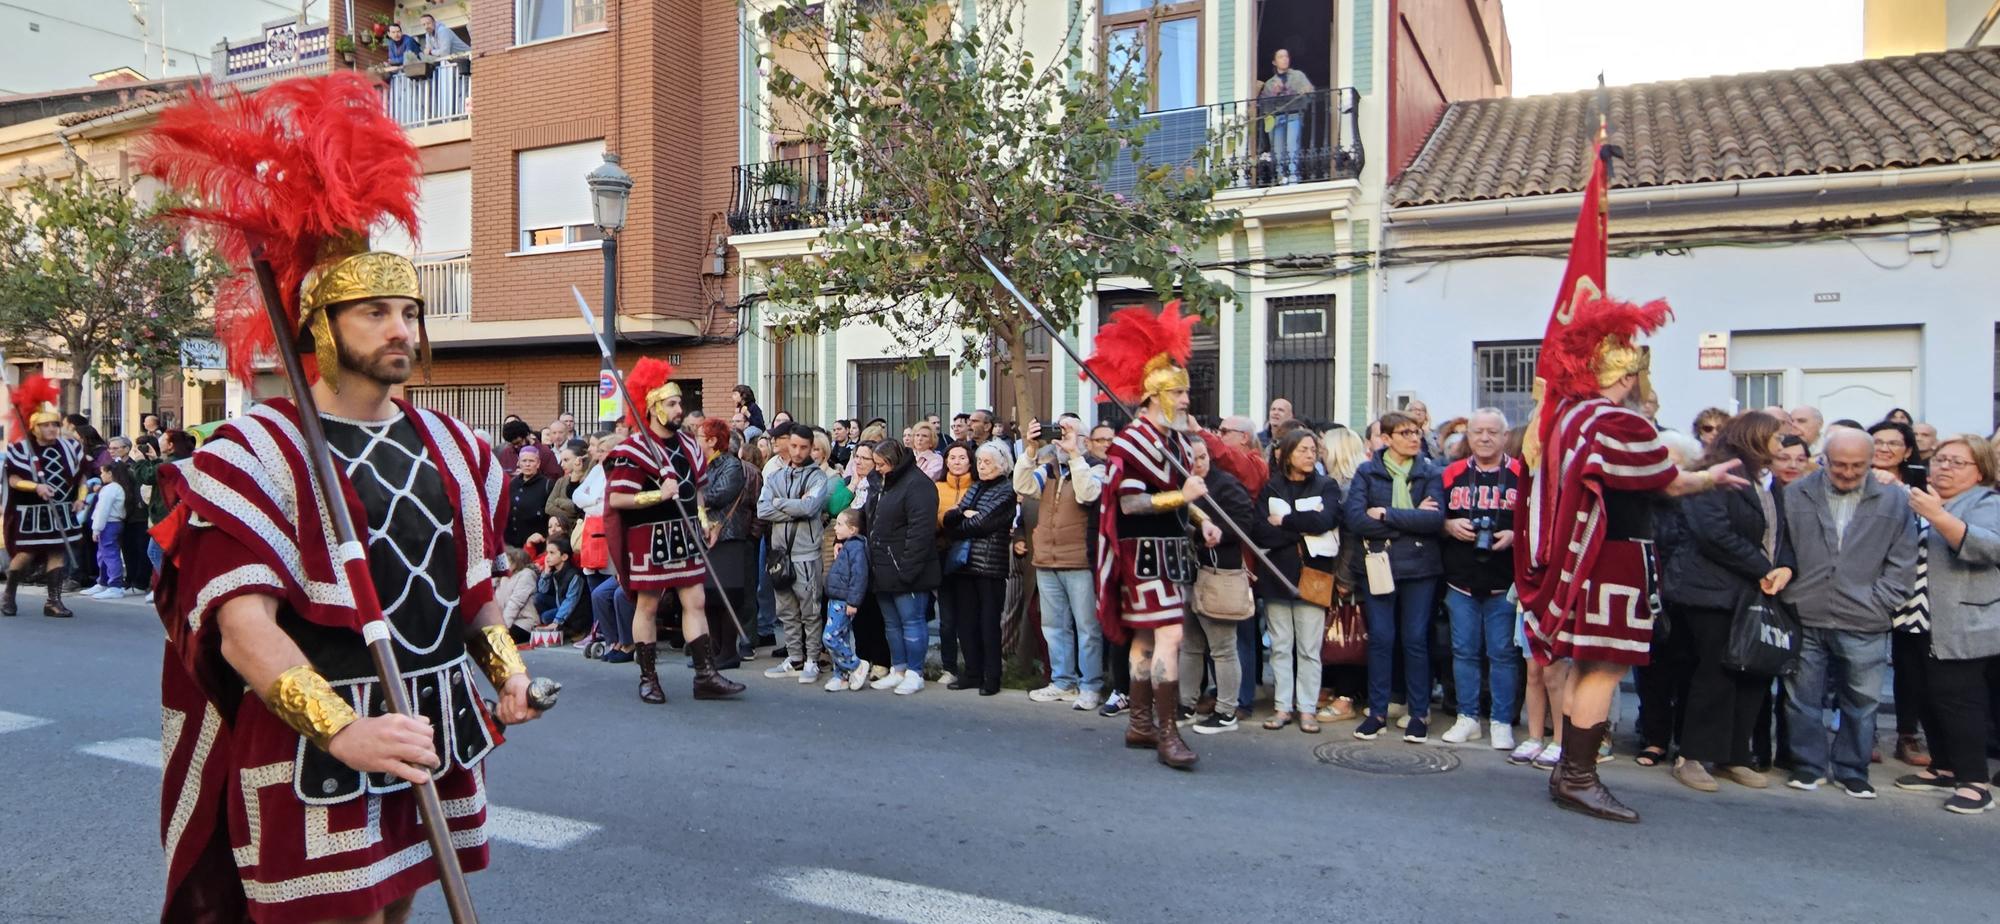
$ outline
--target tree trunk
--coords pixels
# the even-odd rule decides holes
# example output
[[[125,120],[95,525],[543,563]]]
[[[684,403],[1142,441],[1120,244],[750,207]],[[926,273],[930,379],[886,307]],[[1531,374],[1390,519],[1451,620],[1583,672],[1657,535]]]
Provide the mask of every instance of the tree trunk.
[[[60,407],[64,413],[81,413],[82,407],[84,377],[94,361],[94,353],[73,353],[67,358],[71,366],[72,375],[62,384]]]
[[[1031,406],[1032,395],[1027,374],[1028,364],[1025,346],[1026,335],[1025,326],[1033,322],[1025,316],[1025,312],[1017,308],[1009,316],[1011,321],[1002,333],[1007,347],[1006,371],[1010,378],[1013,391],[1013,415],[1020,434],[1024,440],[1029,421],[1041,411]]]

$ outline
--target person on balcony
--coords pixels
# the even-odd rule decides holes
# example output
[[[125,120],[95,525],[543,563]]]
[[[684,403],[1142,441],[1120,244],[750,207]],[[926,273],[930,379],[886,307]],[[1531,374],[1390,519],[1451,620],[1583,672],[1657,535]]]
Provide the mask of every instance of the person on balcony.
[[[1274,75],[1264,82],[1259,92],[1260,108],[1270,138],[1275,182],[1289,186],[1300,182],[1299,165],[1300,146],[1305,115],[1309,105],[1307,98],[1316,89],[1304,74],[1291,68],[1289,51],[1280,47],[1273,54]]]
[[[470,48],[466,41],[458,36],[454,30],[440,26],[432,15],[426,13],[419,19],[422,27],[420,53],[428,59],[440,59],[451,55],[469,52]]]
[[[422,54],[422,44],[416,37],[406,34],[400,22],[390,22],[387,27],[387,32],[383,42],[387,57],[387,64],[393,68],[401,68],[409,56],[416,56]]]

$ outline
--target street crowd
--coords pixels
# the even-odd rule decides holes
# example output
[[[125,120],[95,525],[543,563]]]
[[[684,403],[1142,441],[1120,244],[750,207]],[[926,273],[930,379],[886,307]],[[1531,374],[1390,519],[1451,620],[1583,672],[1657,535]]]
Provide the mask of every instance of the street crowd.
[[[1638,674],[1634,760],[1703,793],[1729,783],[1764,790],[1775,767],[1793,790],[1830,786],[1860,799],[1876,796],[1871,764],[1896,759],[1895,786],[1940,794],[1951,811],[1974,815],[1991,807],[1988,761],[2000,739],[2000,504],[1991,442],[1975,435],[1946,438],[1898,409],[1879,422],[1827,421],[1812,406],[1741,412],[1704,409],[1685,431],[1661,423],[1662,440],[1683,469],[1737,462],[1752,486],[1657,502],[1651,663]],[[1111,717],[1126,709],[1127,658],[1099,629],[1094,577],[1105,454],[1117,430],[1070,414],[1017,427],[986,410],[929,416],[894,434],[883,419],[812,426],[781,410],[767,417],[749,386],[739,386],[728,418],[690,412],[683,424],[709,455],[701,506],[713,573],[712,619],[737,618],[739,643],[723,670],[769,659],[764,675],[835,690],[916,694],[931,685],[995,696],[1005,686],[1030,687],[1029,699]],[[1239,607],[1196,586],[1185,630],[1179,724],[1200,735],[1257,727],[1317,734],[1338,722],[1355,738],[1490,745],[1513,764],[1555,767],[1566,665],[1526,659],[1512,580],[1522,427],[1493,408],[1434,422],[1421,400],[1358,429],[1296,418],[1280,397],[1262,424],[1230,416],[1190,434],[1191,468],[1216,506],[1244,530],[1198,546],[1198,565],[1224,573],[1248,569],[1256,605]],[[495,443],[513,479],[497,598],[523,647],[567,643],[609,663],[631,662],[633,604],[607,568],[604,459],[623,429],[587,439],[567,414],[540,431],[510,418]],[[1793,658],[1776,674],[1737,669],[1727,649],[1748,598],[1781,601],[1797,623]],[[1893,690],[1895,737],[1887,755],[1876,745],[1877,711],[1885,690]],[[1275,581],[1245,541],[1288,580]]]

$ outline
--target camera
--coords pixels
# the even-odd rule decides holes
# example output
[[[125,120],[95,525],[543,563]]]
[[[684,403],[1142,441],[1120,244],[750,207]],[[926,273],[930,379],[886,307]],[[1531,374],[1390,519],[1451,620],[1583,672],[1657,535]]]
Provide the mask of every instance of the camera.
[[[1475,540],[1475,549],[1482,551],[1491,551],[1494,543],[1494,518],[1489,515],[1472,518],[1471,524],[1476,533]]]

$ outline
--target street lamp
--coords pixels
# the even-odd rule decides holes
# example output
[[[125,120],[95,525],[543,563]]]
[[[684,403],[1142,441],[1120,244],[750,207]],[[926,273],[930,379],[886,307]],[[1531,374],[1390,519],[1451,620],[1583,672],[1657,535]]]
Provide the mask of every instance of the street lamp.
[[[604,393],[615,363],[617,306],[616,301],[616,274],[617,236],[624,226],[633,179],[619,166],[620,158],[618,154],[608,152],[603,155],[604,162],[586,175],[586,183],[590,191],[594,222],[603,234],[603,314],[604,336],[607,347],[600,384],[600,395]],[[607,405],[600,401],[600,424]],[[616,405],[622,405],[624,398],[621,394]]]

